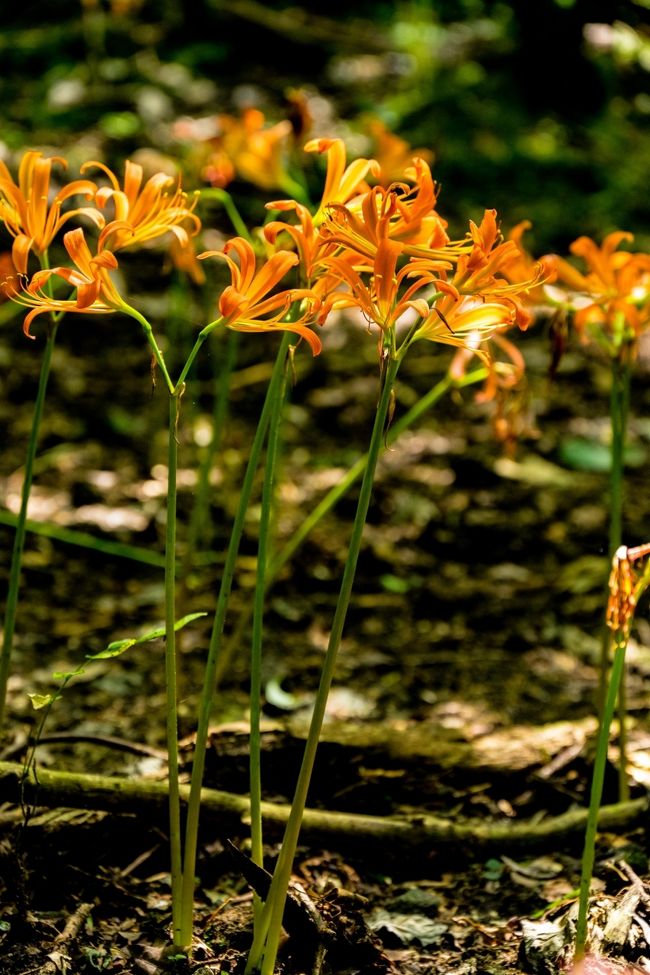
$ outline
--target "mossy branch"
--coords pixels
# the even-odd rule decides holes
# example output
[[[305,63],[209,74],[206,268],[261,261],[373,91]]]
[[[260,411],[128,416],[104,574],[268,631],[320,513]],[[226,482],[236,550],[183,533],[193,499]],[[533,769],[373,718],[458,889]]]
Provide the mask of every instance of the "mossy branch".
[[[397,818],[306,809],[303,822],[303,835],[313,841],[325,841],[359,853],[403,856],[407,852],[432,853],[461,848],[476,854],[511,851],[532,852],[582,844],[587,816],[586,809],[576,809],[544,820],[491,822],[469,819],[452,821],[426,813]],[[0,795],[3,801],[18,802],[22,799],[37,806],[83,808],[144,815],[158,814],[164,820],[168,799],[167,784],[163,782],[41,769],[25,774],[23,765],[0,761]],[[228,835],[248,828],[245,823],[249,813],[248,796],[204,788],[201,801],[204,816],[218,821],[221,834]],[[598,820],[599,830],[618,831],[627,830],[647,818],[650,802],[643,798],[600,808]],[[264,802],[262,812],[267,828],[276,832],[286,824],[290,805]],[[187,804],[189,786],[180,785],[182,806]]]

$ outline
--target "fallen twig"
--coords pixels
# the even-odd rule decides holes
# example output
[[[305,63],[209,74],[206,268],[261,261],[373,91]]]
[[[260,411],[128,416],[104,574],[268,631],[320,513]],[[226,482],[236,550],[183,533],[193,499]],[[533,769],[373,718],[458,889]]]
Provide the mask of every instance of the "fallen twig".
[[[402,817],[387,817],[307,809],[303,820],[303,836],[335,843],[340,848],[351,847],[358,853],[377,849],[400,856],[405,852],[435,852],[443,848],[475,851],[537,850],[561,847],[583,840],[587,811],[576,809],[539,821],[491,821],[468,819],[454,821],[426,813]],[[33,805],[105,810],[122,813],[165,813],[168,789],[164,782],[39,769],[26,774],[22,765],[0,761],[0,801],[19,802],[21,798]],[[223,836],[241,831],[249,812],[249,801],[247,796],[204,788],[202,795],[202,808],[206,819],[218,817]],[[599,829],[616,830],[629,829],[648,816],[649,800],[644,798],[600,808]],[[267,828],[284,826],[289,812],[289,805],[264,802],[262,811]],[[189,786],[181,786],[181,801],[187,802]]]

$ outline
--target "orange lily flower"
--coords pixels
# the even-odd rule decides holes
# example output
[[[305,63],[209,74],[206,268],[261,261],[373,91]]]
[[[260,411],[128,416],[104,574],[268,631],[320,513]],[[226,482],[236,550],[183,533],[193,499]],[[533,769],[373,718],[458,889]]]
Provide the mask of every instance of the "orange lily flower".
[[[451,270],[458,256],[470,250],[472,244],[466,240],[452,243],[446,232],[446,222],[436,212],[437,191],[426,160],[415,158],[411,168],[406,170],[405,177],[415,183],[414,188],[405,183],[394,183],[388,188],[377,186],[347,206],[334,202],[327,207],[327,218],[323,225],[323,235],[343,247],[366,257],[373,258],[380,239],[387,237],[400,242],[404,255],[436,261],[439,268]]]
[[[91,200],[97,189],[95,182],[81,179],[72,181],[60,189],[49,204],[50,181],[52,165],[58,162],[64,169],[68,167],[66,160],[58,156],[43,158],[40,151],[28,151],[23,156],[19,166],[18,183],[14,182],[6,165],[0,159],[0,217],[13,237],[12,258],[17,271],[22,274],[27,273],[27,263],[30,250],[42,257],[58,232],[71,217],[81,215],[88,216],[99,228],[104,225],[104,217],[94,207],[83,207],[62,212],[62,204],[74,195],[80,194]]]
[[[488,363],[490,358],[482,348],[483,342],[497,333],[508,329],[517,321],[517,307],[511,300],[483,302],[474,297],[455,300],[451,296],[444,298],[442,302],[431,308],[424,302],[417,301],[416,308],[424,319],[414,335],[414,340],[423,339],[464,349],[468,349]]]
[[[279,200],[266,204],[266,209],[284,212],[295,211],[299,224],[289,224],[281,220],[272,221],[263,228],[265,239],[274,246],[280,233],[286,233],[292,238],[299,256],[303,279],[312,285],[316,276],[322,268],[323,260],[336,249],[336,245],[321,232],[322,228],[317,227],[309,210],[303,205],[293,200]]]
[[[173,234],[182,248],[188,246],[190,237],[200,230],[200,220],[193,212],[198,200],[197,193],[189,204],[188,196],[180,187],[180,183],[167,174],[160,172],[150,177],[143,186],[143,167],[127,159],[125,165],[124,184],[122,189],[115,174],[103,163],[94,161],[86,163],[82,168],[82,172],[92,167],[99,168],[108,178],[111,184],[96,190],[95,203],[103,210],[110,199],[114,206],[114,219],[103,228],[99,240],[99,249],[118,250],[156,238],[168,232]],[[189,232],[183,224],[189,225]]]
[[[27,338],[35,338],[30,332],[30,327],[35,317],[46,312],[61,314],[71,312],[92,314],[109,313],[121,310],[126,306],[108,274],[118,266],[115,256],[109,250],[101,250],[94,256],[89,249],[82,229],[78,228],[65,234],[62,241],[75,267],[59,267],[35,272],[30,281],[19,291],[11,281],[4,282],[7,292],[13,300],[32,309],[24,319],[23,330]],[[43,289],[52,276],[60,277],[76,290],[76,298],[63,300],[54,298]]]
[[[409,262],[397,271],[397,264],[402,252],[401,245],[385,238],[378,242],[372,268],[356,269],[343,255],[327,259],[327,265],[331,273],[349,288],[349,292],[337,292],[329,297],[329,307],[357,306],[369,322],[378,325],[383,333],[394,328],[397,321],[408,309],[413,308],[421,315],[429,313],[429,306],[424,299],[415,299],[415,295],[423,288],[433,284],[446,292],[450,286],[436,278],[434,266],[428,262]],[[363,273],[368,270],[372,272],[368,283],[364,280]],[[402,288],[409,279],[415,279],[407,284],[403,293]]]
[[[342,139],[311,139],[304,147],[306,152],[327,153],[327,168],[324,188],[320,204],[314,221],[318,225],[324,218],[327,206],[334,203],[345,204],[353,197],[368,190],[365,177],[370,173],[376,176],[380,173],[376,161],[360,158],[346,166],[346,148]]]
[[[501,236],[497,226],[495,210],[486,210],[479,226],[470,220],[470,231],[468,236],[472,243],[471,252],[459,257],[452,282],[461,294],[478,295],[484,298],[509,298],[516,310],[516,322],[521,329],[527,328],[533,316],[524,307],[521,296],[529,294],[545,280],[548,273],[548,263],[537,262],[531,271],[531,276],[526,280],[518,280],[518,275],[511,272],[521,266],[521,253],[514,239],[501,242]]]
[[[320,339],[305,322],[312,320],[318,301],[313,291],[306,289],[290,289],[270,294],[290,269],[300,263],[297,254],[287,251],[278,251],[267,260],[258,271],[254,251],[250,243],[241,237],[234,237],[226,243],[223,252],[209,251],[199,255],[200,259],[214,256],[225,260],[229,267],[232,283],[223,290],[218,303],[220,318],[213,323],[215,327],[220,324],[237,331],[254,332],[292,331],[307,341],[314,355],[321,351]],[[308,302],[307,310],[295,321],[283,320],[291,305],[304,299]],[[238,261],[229,256],[233,251]]]
[[[592,324],[604,329],[607,336],[633,341],[650,321],[650,255],[616,249],[625,240],[631,240],[633,235],[618,230],[606,236],[600,248],[591,238],[583,236],[572,243],[569,250],[583,260],[589,269],[585,275],[566,261],[554,255],[548,259],[557,273],[558,280],[567,285],[575,294],[563,297],[575,311],[574,322],[579,331]],[[621,325],[627,334],[621,332]]]
[[[268,128],[263,112],[247,107],[239,118],[224,114],[218,116],[219,135],[209,141],[216,147],[205,163],[202,175],[213,186],[225,187],[236,175],[265,190],[281,187],[288,189],[293,184],[287,169],[287,158],[292,130],[291,123],[286,119]]]

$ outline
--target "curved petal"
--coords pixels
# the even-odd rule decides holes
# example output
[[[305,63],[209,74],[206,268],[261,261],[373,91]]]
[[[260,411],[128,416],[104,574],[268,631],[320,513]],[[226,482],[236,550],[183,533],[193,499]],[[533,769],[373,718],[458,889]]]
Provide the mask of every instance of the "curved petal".
[[[34,242],[33,238],[20,233],[14,240],[12,246],[12,260],[17,271],[22,274],[27,274],[28,258],[29,254],[33,246]]]

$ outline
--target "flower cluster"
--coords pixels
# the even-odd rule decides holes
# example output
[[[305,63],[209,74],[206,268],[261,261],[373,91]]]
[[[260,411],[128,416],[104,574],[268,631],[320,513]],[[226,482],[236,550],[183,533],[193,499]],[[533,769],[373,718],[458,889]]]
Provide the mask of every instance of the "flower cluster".
[[[547,295],[553,303],[572,312],[574,324],[583,341],[595,340],[613,357],[618,357],[628,348],[635,352],[638,338],[650,323],[650,254],[619,249],[622,243],[633,239],[631,233],[616,231],[607,235],[600,246],[593,240],[585,236],[580,237],[571,244],[570,251],[586,265],[586,272],[582,272],[562,257],[552,255],[547,260],[557,276],[557,287],[547,288]]]
[[[543,281],[546,269],[524,258],[518,241],[502,239],[494,210],[486,210],[479,224],[471,222],[464,238],[450,239],[447,222],[438,210],[438,191],[426,159],[415,155],[402,164],[399,178],[382,186],[382,168],[376,160],[361,158],[348,164],[341,139],[312,139],[305,149],[326,156],[327,165],[320,202],[312,209],[292,198],[266,204],[278,216],[262,229],[266,255],[259,265],[253,246],[241,237],[232,238],[216,256],[226,261],[231,280],[218,299],[218,318],[205,329],[222,326],[243,331],[290,331],[305,340],[315,355],[322,346],[314,326],[324,324],[334,309],[355,308],[377,334],[382,355],[401,356],[415,343],[423,340],[451,346],[459,353],[452,368],[459,375],[474,355],[489,369],[483,399],[494,398],[516,385],[523,371],[522,357],[502,333],[514,326],[525,329],[531,317],[526,307]],[[50,198],[51,166],[64,160],[43,158],[40,152],[26,152],[15,184],[3,163],[0,169],[0,216],[14,239],[12,257],[18,276],[4,280],[4,292],[29,309],[23,327],[28,336],[33,320],[41,314],[132,312],[111,277],[122,251],[165,236],[171,243],[177,264],[201,281],[192,239],[200,232],[196,195],[189,197],[175,178],[159,171],[145,180],[142,166],[127,160],[122,181],[102,162],[87,162],[82,168],[82,179],[71,181]],[[89,246],[83,228],[69,229],[62,240],[72,265],[48,267],[48,248],[59,231],[77,216],[89,219],[99,232],[94,247]],[[53,279],[61,279],[74,290],[68,297],[57,297]],[[62,205],[73,196],[83,196],[87,205],[65,209]],[[40,269],[26,276],[30,252],[40,259]],[[292,288],[284,283],[289,271],[297,277]],[[102,186],[85,177],[97,173]],[[198,257],[215,256],[214,250]]]
[[[282,216],[264,227],[265,240],[272,246],[283,240],[295,248],[304,281],[320,299],[320,321],[325,321],[331,309],[356,308],[371,328],[376,328],[380,347],[401,355],[416,341],[425,340],[451,346],[459,350],[451,371],[459,377],[472,357],[478,355],[489,371],[482,398],[500,400],[522,379],[523,361],[519,351],[502,334],[512,327],[526,328],[532,316],[526,306],[533,301],[549,269],[525,258],[517,240],[502,240],[494,210],[486,210],[479,225],[471,223],[464,239],[450,240],[447,222],[437,210],[437,190],[427,160],[414,155],[402,172],[402,178],[387,185],[368,185],[381,174],[376,160],[358,159],[346,166],[345,146],[339,139],[318,139],[307,143],[306,150],[327,155],[327,168],[324,190],[315,214],[295,200],[278,200],[266,205]],[[499,404],[498,412],[505,426],[505,412]],[[492,354],[490,342],[496,347],[497,355]]]
[[[97,314],[114,312],[128,307],[109,275],[119,266],[116,253],[128,247],[159,238],[171,232],[182,252],[191,250],[191,239],[201,228],[194,211],[196,199],[190,201],[177,180],[163,173],[154,174],[145,183],[142,167],[132,162],[126,163],[123,187],[113,172],[101,163],[88,163],[84,168],[98,167],[109,178],[110,186],[100,186],[88,179],[73,180],[58,191],[50,202],[50,185],[52,166],[56,161],[65,168],[66,162],[58,157],[44,158],[40,152],[28,151],[22,158],[16,184],[4,164],[0,162],[0,218],[13,238],[12,257],[16,275],[7,275],[2,283],[4,293],[30,310],[24,321],[24,333],[31,338],[30,327],[35,317],[47,312],[58,316],[70,312]],[[100,232],[93,249],[89,246],[83,229],[78,227],[65,233],[62,241],[73,265],[48,267],[48,250],[59,232],[71,219],[80,216],[88,218]],[[61,279],[74,289],[74,296],[61,299],[53,296],[54,278]],[[94,205],[63,210],[64,201],[81,194]],[[31,252],[40,259],[41,268],[28,278],[28,260]],[[112,219],[107,221],[104,211],[110,200],[113,205]]]

